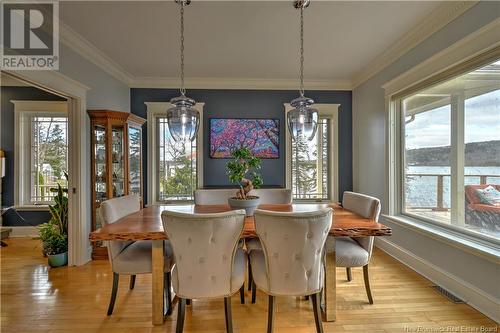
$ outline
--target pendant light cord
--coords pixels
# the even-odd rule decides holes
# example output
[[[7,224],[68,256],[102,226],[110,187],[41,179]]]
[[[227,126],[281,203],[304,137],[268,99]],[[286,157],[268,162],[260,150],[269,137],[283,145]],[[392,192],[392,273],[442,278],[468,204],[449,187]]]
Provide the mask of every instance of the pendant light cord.
[[[300,9],[300,85],[299,92],[301,97],[304,97],[304,16],[303,11],[304,13],[304,9],[302,6]]]
[[[180,4],[180,53],[181,85],[180,92],[182,96],[185,96],[186,91],[184,85],[184,5],[184,1],[181,1]]]

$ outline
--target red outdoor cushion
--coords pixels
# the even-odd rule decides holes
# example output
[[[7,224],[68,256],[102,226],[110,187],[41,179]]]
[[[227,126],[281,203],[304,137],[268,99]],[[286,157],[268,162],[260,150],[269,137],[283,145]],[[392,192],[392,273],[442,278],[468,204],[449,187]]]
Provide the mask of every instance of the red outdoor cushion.
[[[486,184],[482,185],[466,185],[465,188],[465,195],[468,203],[471,204],[482,204],[480,199],[476,191],[478,189],[483,189],[489,186],[493,186],[494,187],[498,190],[500,191],[500,185],[489,184]],[[486,206],[493,207],[489,205],[488,205],[484,205]]]

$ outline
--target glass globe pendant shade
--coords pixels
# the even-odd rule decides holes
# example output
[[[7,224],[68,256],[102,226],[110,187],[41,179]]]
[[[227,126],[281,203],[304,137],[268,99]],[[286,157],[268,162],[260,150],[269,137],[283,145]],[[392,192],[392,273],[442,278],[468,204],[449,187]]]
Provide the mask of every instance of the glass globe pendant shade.
[[[188,141],[193,141],[197,135],[200,119],[200,113],[193,107],[196,103],[193,99],[189,98],[184,95],[170,99],[170,103],[175,106],[167,110],[167,117],[168,127],[171,137],[177,142]]]
[[[290,133],[293,139],[297,140],[300,138],[304,138],[310,141],[314,138],[317,129],[318,121],[318,110],[311,107],[314,103],[312,99],[302,96],[291,101],[291,106],[295,108],[288,112],[287,117],[287,122]]]

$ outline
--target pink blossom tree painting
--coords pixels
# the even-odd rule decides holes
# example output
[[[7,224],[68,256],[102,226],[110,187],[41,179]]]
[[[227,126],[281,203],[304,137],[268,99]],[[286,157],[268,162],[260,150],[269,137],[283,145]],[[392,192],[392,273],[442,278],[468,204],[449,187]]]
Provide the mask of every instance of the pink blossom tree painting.
[[[231,152],[240,148],[247,148],[251,150],[253,156],[261,158],[279,158],[279,120],[275,119],[226,119],[212,118],[210,121],[210,157],[215,158],[231,158]]]

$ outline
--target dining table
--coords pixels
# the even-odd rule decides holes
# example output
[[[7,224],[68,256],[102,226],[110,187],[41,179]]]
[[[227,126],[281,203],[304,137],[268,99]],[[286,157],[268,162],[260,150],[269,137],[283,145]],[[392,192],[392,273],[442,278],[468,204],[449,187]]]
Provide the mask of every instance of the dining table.
[[[90,241],[133,241],[148,240],[152,241],[152,324],[161,325],[164,321],[164,303],[163,298],[164,284],[164,247],[163,242],[168,239],[163,227],[161,213],[166,210],[189,213],[218,213],[232,210],[228,205],[199,205],[190,204],[186,205],[152,205],[124,217],[114,223],[105,225],[91,233],[89,237]],[[296,212],[315,211],[328,207],[333,208],[333,219],[329,235],[339,237],[391,236],[391,228],[379,223],[372,219],[363,217],[353,212],[343,208],[340,204],[327,204],[323,203],[305,204],[297,204],[267,204],[259,205],[258,209],[286,212]],[[324,321],[334,321],[336,317],[336,259],[334,251],[328,251],[325,255],[325,278],[322,302],[321,306]],[[253,216],[246,216],[242,238],[257,238]]]

